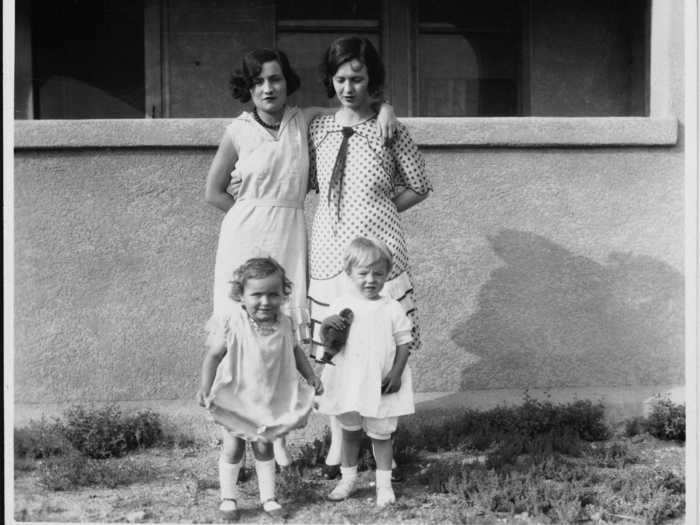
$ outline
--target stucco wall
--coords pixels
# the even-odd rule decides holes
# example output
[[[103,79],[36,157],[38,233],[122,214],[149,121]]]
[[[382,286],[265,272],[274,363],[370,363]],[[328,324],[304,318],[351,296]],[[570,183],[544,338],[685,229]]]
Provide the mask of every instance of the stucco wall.
[[[430,146],[431,126],[408,125],[423,147],[435,194],[404,217],[423,328],[424,348],[411,358],[418,391],[444,391],[480,388],[605,385],[609,386],[683,384],[683,162],[681,146],[530,147]],[[221,215],[203,202],[203,183],[214,149],[207,146],[172,147],[32,149],[20,139],[15,164],[15,399],[23,403],[190,398],[195,390],[202,352],[202,326],[209,313],[215,244]]]

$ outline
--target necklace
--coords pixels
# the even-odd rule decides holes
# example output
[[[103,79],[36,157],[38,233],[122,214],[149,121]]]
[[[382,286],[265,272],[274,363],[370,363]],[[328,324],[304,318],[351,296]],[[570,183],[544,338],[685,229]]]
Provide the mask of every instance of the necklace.
[[[279,319],[264,322],[258,321],[248,314],[248,318],[250,323],[253,327],[256,333],[263,335],[269,335],[276,331],[279,324]]]
[[[262,126],[268,129],[275,130],[279,130],[281,122],[281,121],[275,124],[269,124],[263,121],[260,117],[257,111],[257,108],[254,108],[253,113],[254,119]]]

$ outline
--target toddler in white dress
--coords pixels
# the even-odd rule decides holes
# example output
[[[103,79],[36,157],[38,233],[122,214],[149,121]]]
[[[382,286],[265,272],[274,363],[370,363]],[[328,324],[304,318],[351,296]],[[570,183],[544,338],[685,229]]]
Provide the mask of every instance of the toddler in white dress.
[[[333,359],[334,366],[325,366],[322,376],[325,391],[319,401],[319,412],[336,416],[343,430],[341,470],[341,480],[328,497],[334,501],[343,500],[353,493],[356,485],[359,450],[363,431],[371,438],[377,466],[376,475],[377,505],[382,507],[395,501],[395,496],[391,485],[392,447],[391,435],[396,429],[399,416],[414,413],[414,405],[411,372],[408,366],[409,344],[412,340],[410,320],[398,301],[380,294],[392,267],[392,254],[381,241],[358,237],[351,242],[346,251],[344,268],[352,284],[352,292],[337,298],[329,308],[334,314],[323,321],[339,331],[346,328],[345,321],[338,313],[347,307],[353,314],[345,347]]]

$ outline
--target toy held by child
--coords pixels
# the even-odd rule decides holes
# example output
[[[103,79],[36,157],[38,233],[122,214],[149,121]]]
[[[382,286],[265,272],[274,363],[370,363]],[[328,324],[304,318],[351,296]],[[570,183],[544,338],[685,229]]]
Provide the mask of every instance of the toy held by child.
[[[348,307],[340,311],[338,315],[331,316],[322,323],[320,330],[321,341],[325,348],[324,352],[321,358],[317,360],[320,363],[333,365],[332,359],[344,346],[347,340],[348,331],[353,319],[353,312]]]
[[[286,514],[275,498],[275,466],[272,441],[293,429],[304,426],[312,409],[314,394],[322,394],[323,387],[302,350],[295,344],[294,325],[290,318],[279,310],[291,291],[291,283],[287,278],[284,270],[273,258],[254,258],[247,261],[235,271],[231,285],[231,296],[236,302],[224,321],[210,333],[207,342],[208,348],[202,367],[201,387],[197,395],[198,404],[207,408],[213,419],[223,427],[223,442],[219,465],[219,476],[222,502],[220,508],[226,520],[237,519],[238,513],[236,483],[245,452],[246,441],[250,441],[253,449],[261,501],[264,511],[276,519],[282,519]],[[300,384],[296,370],[306,379],[308,385]]]
[[[377,505],[383,507],[395,501],[391,480],[393,454],[391,436],[396,429],[399,416],[414,413],[411,372],[407,364],[412,325],[399,301],[380,294],[392,266],[392,256],[385,244],[380,241],[359,237],[351,242],[346,251],[344,268],[353,286],[353,291],[337,298],[330,306],[331,311],[339,312],[347,308],[353,311],[353,321],[349,328],[344,348],[334,357],[335,367],[325,367],[322,376],[325,391],[319,400],[319,411],[336,417],[342,429],[341,466],[341,481],[327,498],[334,501],[346,499],[354,492],[357,479],[357,468],[362,429],[371,438],[377,466],[376,485]],[[337,330],[343,323],[331,315],[331,320]]]

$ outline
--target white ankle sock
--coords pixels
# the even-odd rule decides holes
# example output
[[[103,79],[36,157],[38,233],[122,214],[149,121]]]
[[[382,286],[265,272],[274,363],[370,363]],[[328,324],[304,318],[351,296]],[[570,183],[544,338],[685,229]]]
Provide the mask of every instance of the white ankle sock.
[[[341,475],[341,479],[352,479],[357,477],[357,465],[350,467],[345,467],[341,466],[340,469]]]
[[[232,464],[227,462],[221,457],[219,459],[219,476],[221,499],[237,499],[237,489],[236,485],[238,477],[239,471],[242,465],[242,461],[237,463]]]
[[[391,483],[391,470],[376,470],[376,490],[377,498],[376,502],[379,507],[384,507],[395,502],[396,500]]]
[[[260,500],[262,503],[275,498],[275,459],[265,461],[256,460],[255,465],[260,495]]]

